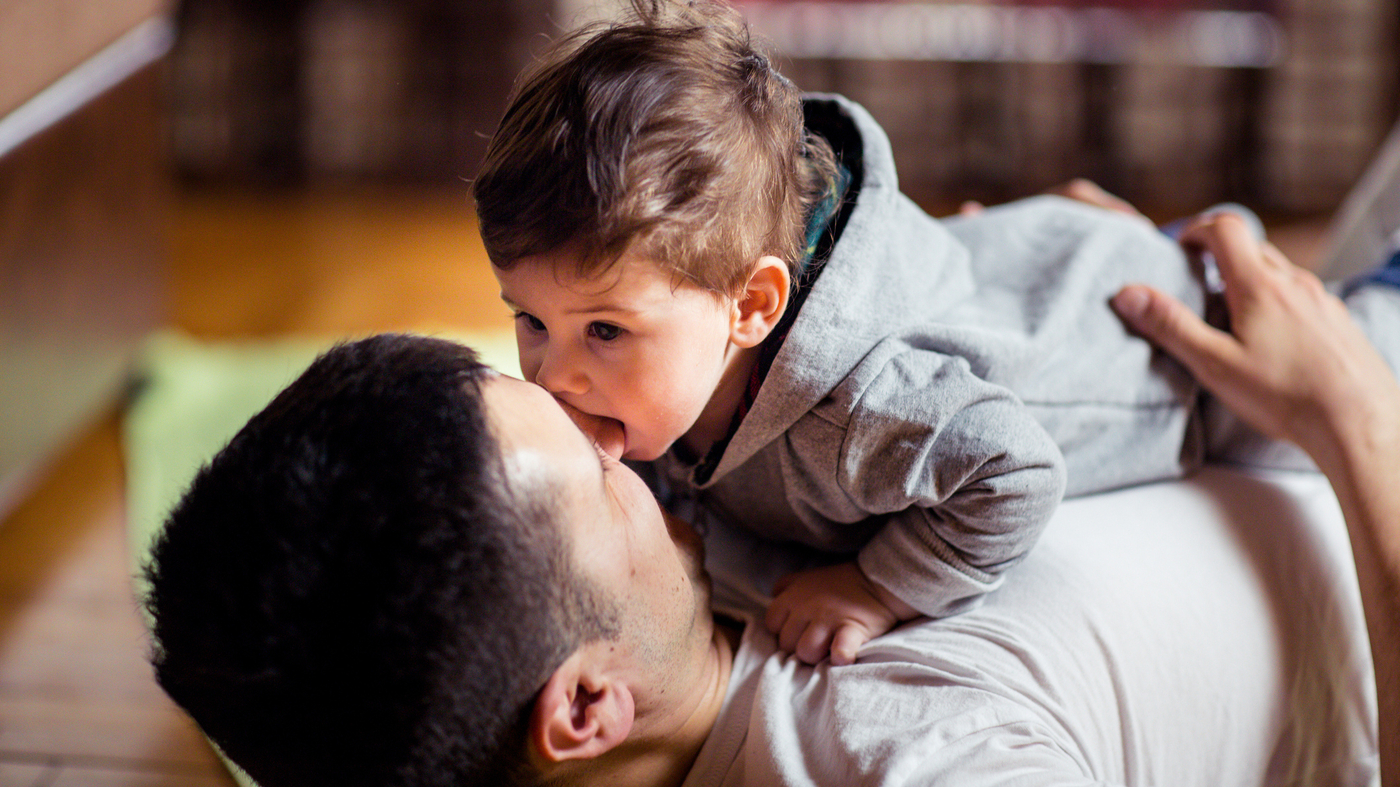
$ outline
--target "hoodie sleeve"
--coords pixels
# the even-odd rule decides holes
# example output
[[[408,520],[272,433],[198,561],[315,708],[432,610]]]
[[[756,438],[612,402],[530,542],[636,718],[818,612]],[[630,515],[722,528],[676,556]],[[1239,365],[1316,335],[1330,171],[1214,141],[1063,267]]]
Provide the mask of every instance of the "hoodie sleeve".
[[[924,614],[939,618],[965,611],[999,584],[1001,573],[1032,547],[1063,495],[1066,479],[1065,462],[1056,444],[1012,392],[974,376],[964,359],[912,348],[891,358],[870,380],[852,404],[836,480],[855,505],[886,520],[858,553],[858,563],[867,576]]]

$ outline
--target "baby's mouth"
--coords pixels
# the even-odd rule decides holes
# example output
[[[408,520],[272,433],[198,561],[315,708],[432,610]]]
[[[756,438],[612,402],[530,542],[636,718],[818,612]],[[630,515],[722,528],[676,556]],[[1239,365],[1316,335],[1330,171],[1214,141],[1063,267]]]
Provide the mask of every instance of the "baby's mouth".
[[[613,418],[585,412],[557,397],[556,401],[582,432],[595,442],[605,453],[616,459],[621,459],[627,449],[626,432],[623,422]]]
[[[594,440],[604,452],[615,459],[622,459],[627,449],[627,437],[624,423],[616,419],[604,416],[592,416],[598,420],[598,427],[593,436]]]

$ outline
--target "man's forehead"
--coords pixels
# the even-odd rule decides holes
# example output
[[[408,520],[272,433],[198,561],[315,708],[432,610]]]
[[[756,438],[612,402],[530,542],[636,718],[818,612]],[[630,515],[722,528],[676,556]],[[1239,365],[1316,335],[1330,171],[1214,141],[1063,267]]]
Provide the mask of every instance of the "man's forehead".
[[[518,379],[498,374],[486,380],[483,387],[483,395],[487,408],[487,418],[502,449],[502,457],[510,473],[529,480],[544,481],[550,477],[593,461],[595,457],[592,442],[566,414],[552,396],[538,386]]]

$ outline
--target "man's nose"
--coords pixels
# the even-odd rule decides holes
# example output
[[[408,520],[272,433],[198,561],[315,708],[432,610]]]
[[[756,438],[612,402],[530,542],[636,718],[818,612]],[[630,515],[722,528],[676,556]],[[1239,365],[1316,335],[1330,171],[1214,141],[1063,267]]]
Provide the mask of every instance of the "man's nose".
[[[544,351],[540,366],[534,381],[554,395],[567,394],[580,395],[588,391],[588,378],[575,358],[573,352],[557,343],[551,343]]]

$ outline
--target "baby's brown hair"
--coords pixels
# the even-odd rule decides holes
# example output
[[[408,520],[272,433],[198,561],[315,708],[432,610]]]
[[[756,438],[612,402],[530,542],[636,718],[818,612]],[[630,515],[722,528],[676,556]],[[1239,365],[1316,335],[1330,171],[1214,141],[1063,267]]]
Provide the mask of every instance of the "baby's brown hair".
[[[585,28],[559,41],[519,80],[473,187],[483,240],[492,262],[503,269],[528,256],[566,249],[578,259],[577,276],[591,276],[605,270],[630,249],[662,265],[679,279],[720,294],[741,291],[756,258],[771,254],[796,267],[805,251],[805,219],[812,206],[827,195],[835,178],[835,159],[827,142],[805,131],[799,90],[773,69],[766,55],[757,49],[741,16],[731,7],[703,0],[685,4],[634,0],[630,17],[615,24]]]

